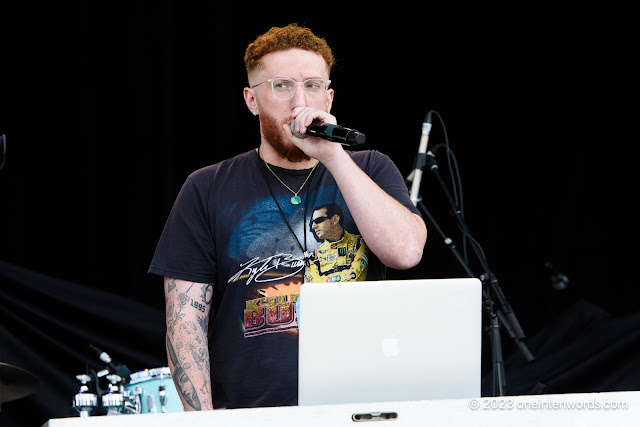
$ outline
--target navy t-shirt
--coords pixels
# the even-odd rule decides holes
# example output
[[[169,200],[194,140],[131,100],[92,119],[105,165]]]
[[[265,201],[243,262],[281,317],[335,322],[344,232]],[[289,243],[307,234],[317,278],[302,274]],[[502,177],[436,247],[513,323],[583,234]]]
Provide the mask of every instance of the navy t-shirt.
[[[266,168],[256,149],[194,172],[188,177],[176,200],[156,249],[149,271],[155,274],[189,281],[215,284],[209,326],[209,345],[214,408],[228,408],[297,405],[298,343],[296,303],[307,267],[301,246],[316,257],[315,265],[321,265],[318,256],[330,243],[317,238],[310,226],[314,208],[337,203],[344,216],[342,226],[354,253],[348,247],[334,248],[335,254],[327,252],[321,260],[323,266],[340,257],[341,268],[314,269],[314,281],[333,281],[354,280],[351,271],[366,271],[366,280],[385,279],[385,266],[365,247],[340,191],[330,173],[320,163],[300,192],[301,203],[294,205],[290,200],[293,194]],[[412,204],[403,178],[389,157],[376,151],[348,152],[356,164],[384,190],[413,212],[420,214]],[[298,190],[312,170],[291,170],[270,166],[280,179],[292,189]],[[350,270],[349,262],[360,264]]]

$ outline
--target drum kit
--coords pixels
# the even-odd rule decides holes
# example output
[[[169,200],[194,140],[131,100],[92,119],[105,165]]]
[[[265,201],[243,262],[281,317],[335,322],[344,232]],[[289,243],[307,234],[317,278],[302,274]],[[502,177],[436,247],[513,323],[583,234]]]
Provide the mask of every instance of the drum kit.
[[[91,392],[90,383],[100,379],[100,372],[94,375],[80,374],[75,377],[81,383],[81,387],[73,399],[73,408],[79,412],[80,417],[87,417],[100,406],[107,411],[107,415],[116,414],[133,414],[183,412],[183,407],[171,377],[170,371],[168,367],[159,368],[147,369],[131,374],[130,379],[124,378],[117,374],[112,373],[103,375],[108,382],[108,388],[102,391],[96,383],[95,389],[97,393]]]
[[[114,362],[110,355],[89,343],[90,348],[95,351],[99,358],[105,365],[104,369],[97,372],[91,369],[85,374],[76,375],[76,379],[81,383],[79,391],[73,398],[73,408],[79,413],[80,417],[88,417],[92,414],[133,414],[179,412],[183,412],[183,407],[171,377],[171,373],[168,367],[147,369],[132,373],[125,365]],[[107,383],[106,387],[100,385],[101,381],[104,385],[105,379]]]
[[[123,377],[106,369],[97,373],[91,369],[90,374],[80,374],[75,377],[82,384],[77,394],[73,396],[72,407],[78,412],[80,417],[89,417],[93,413],[105,411],[107,415],[118,414],[134,414],[183,412],[183,407],[171,377],[171,373],[168,367],[146,369]],[[36,392],[40,385],[38,378],[29,371],[13,365],[0,362],[0,411],[2,404],[24,398]],[[109,383],[103,391],[98,383],[103,377]]]

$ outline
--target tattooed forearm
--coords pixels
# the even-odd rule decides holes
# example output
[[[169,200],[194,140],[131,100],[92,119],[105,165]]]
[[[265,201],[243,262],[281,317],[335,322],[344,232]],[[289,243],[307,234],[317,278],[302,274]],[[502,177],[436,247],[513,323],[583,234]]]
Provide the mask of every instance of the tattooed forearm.
[[[209,284],[186,282],[181,280],[165,278],[167,337],[166,344],[169,363],[177,390],[182,398],[186,410],[204,410],[213,409],[212,402],[210,371],[210,361],[208,349],[208,336],[207,332],[210,309],[209,305],[203,298],[211,295],[213,285]]]
[[[178,391],[189,405],[196,410],[201,410],[201,404],[193,384],[189,377],[183,368],[177,356],[168,336],[166,342],[167,348],[167,352],[173,366],[173,373],[174,383]]]

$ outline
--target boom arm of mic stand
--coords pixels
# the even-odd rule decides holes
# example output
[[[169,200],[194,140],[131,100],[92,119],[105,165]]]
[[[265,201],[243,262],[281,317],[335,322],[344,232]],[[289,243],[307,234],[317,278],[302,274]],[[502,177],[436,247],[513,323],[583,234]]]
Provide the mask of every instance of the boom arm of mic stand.
[[[493,273],[489,273],[490,277],[488,279],[489,283],[494,294],[498,300],[500,306],[504,311],[504,313],[509,321],[513,326],[513,330],[516,337],[520,340],[526,339],[526,337],[518,321],[512,308],[506,299],[498,283],[497,279]]]
[[[494,396],[504,396],[505,392],[506,384],[502,352],[501,340],[499,332],[499,325],[498,318],[494,310],[494,305],[487,289],[486,283],[483,281],[482,291],[483,299],[482,305],[489,318],[489,325],[488,329],[491,346],[493,367],[494,383]],[[424,212],[443,239],[445,244],[452,252],[469,277],[476,277],[473,272],[458,251],[452,239],[447,236],[421,200],[418,204],[419,208]]]
[[[486,275],[486,279],[489,283],[490,287],[498,301],[499,305],[505,312],[509,320],[514,326],[514,330],[518,339],[524,339],[525,335],[510,305],[507,301],[495,277],[491,272],[483,256],[478,251],[476,245],[471,245],[476,253],[478,260],[481,263]],[[439,168],[434,154],[430,152],[427,155],[427,163],[431,171],[436,177],[452,208],[458,222],[461,228],[470,235],[468,228],[459,208],[456,204],[448,190],[439,172]]]
[[[465,271],[468,277],[476,277],[463,258],[458,251],[452,239],[447,236],[421,200],[417,203],[420,208],[427,216],[434,227],[442,237],[445,245],[450,249],[462,267]]]
[[[479,254],[475,245],[471,245],[476,253],[477,257],[487,275],[481,276],[483,283],[490,286],[493,293],[498,299],[499,307],[492,307],[491,312],[495,312],[500,322],[528,362],[535,361],[534,357],[522,341],[526,337],[510,305],[507,301],[495,277],[491,272],[483,257]],[[460,226],[467,230],[468,229],[462,217],[460,209],[456,205],[443,180],[439,173],[439,168],[435,156],[432,152],[428,152],[426,161],[429,169],[436,177],[452,207]],[[456,250],[450,238],[446,236],[422,202],[418,205],[426,213],[438,232],[442,235],[445,240],[445,244],[450,248],[462,266],[465,270],[469,277],[475,277],[472,271]],[[491,296],[484,285],[483,290],[483,295],[486,300],[491,300]]]
[[[422,212],[424,212],[433,226],[442,237],[446,247],[450,249],[461,266],[465,271],[468,277],[476,277],[473,272],[458,251],[455,244],[451,238],[446,235],[422,201],[418,201],[418,205]],[[511,325],[511,322],[508,320],[509,314],[505,315],[501,309],[496,309],[495,313],[499,319],[501,324],[504,328],[509,336],[522,353],[525,358],[528,362],[533,362],[535,358],[523,342],[518,337]],[[484,299],[487,300],[491,299],[486,286],[483,286],[482,294]],[[481,276],[484,283],[484,277]],[[512,311],[511,314],[515,316]]]

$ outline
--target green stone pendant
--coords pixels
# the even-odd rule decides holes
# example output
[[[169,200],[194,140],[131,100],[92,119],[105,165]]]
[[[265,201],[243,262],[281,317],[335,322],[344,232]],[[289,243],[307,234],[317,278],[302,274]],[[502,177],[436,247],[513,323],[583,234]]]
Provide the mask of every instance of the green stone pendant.
[[[301,203],[301,198],[299,196],[295,195],[290,199],[290,201],[293,205],[297,205]]]

